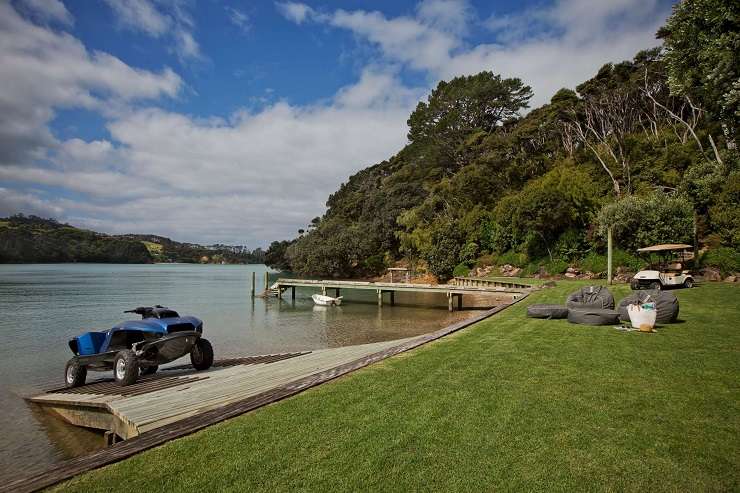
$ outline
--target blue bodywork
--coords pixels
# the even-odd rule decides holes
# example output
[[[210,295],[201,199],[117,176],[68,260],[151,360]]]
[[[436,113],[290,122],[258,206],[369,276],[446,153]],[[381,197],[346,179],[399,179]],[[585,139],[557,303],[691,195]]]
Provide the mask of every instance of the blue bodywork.
[[[88,332],[76,337],[69,341],[70,349],[79,356],[88,356],[107,352],[111,350],[111,343],[116,338],[116,334],[125,333],[133,333],[134,338],[142,340],[149,339],[154,339],[180,331],[195,331],[202,333],[203,322],[194,316],[178,316],[165,318],[147,318],[139,320],[125,321],[118,324],[109,330],[97,332]]]

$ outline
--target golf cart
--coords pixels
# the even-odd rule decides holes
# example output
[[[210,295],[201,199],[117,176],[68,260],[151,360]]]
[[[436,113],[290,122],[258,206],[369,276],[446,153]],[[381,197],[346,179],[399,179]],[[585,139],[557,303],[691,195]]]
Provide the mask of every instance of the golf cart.
[[[660,290],[664,288],[677,287],[691,288],[694,284],[694,279],[685,265],[694,258],[692,245],[682,244],[661,244],[643,248],[636,250],[640,253],[648,255],[652,261],[652,254],[656,254],[658,258],[658,263],[650,263],[648,269],[639,271],[632,279],[630,285],[632,290],[647,289]]]
[[[141,307],[123,312],[141,314],[141,320],[125,321],[106,331],[85,333],[70,340],[69,346],[75,356],[68,361],[65,370],[65,383],[68,388],[84,385],[88,370],[99,371],[113,371],[114,381],[120,385],[129,385],[135,383],[140,375],[149,375],[155,373],[159,366],[189,354],[193,367],[197,370],[209,369],[214,359],[212,345],[202,337],[203,324],[200,319],[190,316],[181,316],[175,311],[159,305],[151,307]]]

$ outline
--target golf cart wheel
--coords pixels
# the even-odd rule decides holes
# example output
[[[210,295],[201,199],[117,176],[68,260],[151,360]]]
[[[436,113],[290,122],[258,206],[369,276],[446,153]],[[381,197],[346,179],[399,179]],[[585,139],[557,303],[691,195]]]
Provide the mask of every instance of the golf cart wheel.
[[[135,353],[130,350],[123,350],[118,352],[114,360],[114,366],[113,370],[115,383],[124,386],[133,384],[137,381],[139,374],[139,365]]]
[[[691,288],[694,286],[694,282],[693,279],[689,278],[686,278],[683,284],[685,288]]]
[[[662,285],[661,283],[656,281],[657,282],[652,282],[649,287],[649,289],[655,290],[659,291],[662,290]]]
[[[81,386],[85,384],[87,371],[86,367],[82,365],[75,359],[70,359],[66,365],[65,370],[65,385],[69,388]]]
[[[152,366],[147,366],[141,367],[140,371],[140,375],[144,376],[147,375],[152,375],[156,373],[158,369],[158,365],[150,365]]]
[[[191,349],[190,355],[192,366],[197,370],[206,370],[212,366],[214,358],[213,348],[209,341],[203,338],[199,338],[195,345]]]

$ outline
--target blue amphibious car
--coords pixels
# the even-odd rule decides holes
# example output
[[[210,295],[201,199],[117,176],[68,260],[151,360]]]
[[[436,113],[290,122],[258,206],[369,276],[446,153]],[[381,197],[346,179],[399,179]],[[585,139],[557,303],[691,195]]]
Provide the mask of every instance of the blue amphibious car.
[[[157,305],[152,307],[140,307],[125,312],[141,314],[141,320],[125,321],[106,331],[85,333],[70,340],[69,346],[75,356],[68,361],[65,370],[65,384],[69,387],[84,385],[88,370],[101,371],[113,370],[114,380],[121,385],[128,385],[136,382],[140,374],[146,375],[155,373],[159,365],[167,363],[190,353],[191,363],[196,370],[209,369],[213,362],[213,350],[211,344],[202,337],[203,322],[194,316],[181,316],[175,311],[163,306]]]

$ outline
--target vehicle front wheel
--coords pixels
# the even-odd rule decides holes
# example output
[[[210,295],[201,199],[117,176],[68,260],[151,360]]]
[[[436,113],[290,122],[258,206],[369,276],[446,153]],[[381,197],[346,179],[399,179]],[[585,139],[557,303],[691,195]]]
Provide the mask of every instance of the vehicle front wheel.
[[[139,374],[139,365],[135,353],[131,350],[123,350],[118,352],[114,360],[114,378],[116,383],[123,386],[130,385],[137,381]]]
[[[82,365],[75,359],[70,359],[66,365],[65,370],[65,385],[69,388],[81,386],[85,384],[87,371],[86,367]]]
[[[191,350],[190,355],[192,366],[197,370],[206,370],[212,366],[214,358],[213,348],[209,341],[200,337]]]
[[[694,282],[693,279],[689,278],[686,278],[683,284],[685,288],[691,288],[694,286]]]
[[[650,289],[659,291],[662,289],[662,285],[661,283],[656,281],[657,282],[652,282],[650,285]]]
[[[140,375],[144,376],[147,375],[152,375],[156,373],[158,369],[158,365],[150,365],[152,366],[147,366],[141,367],[140,371]]]

